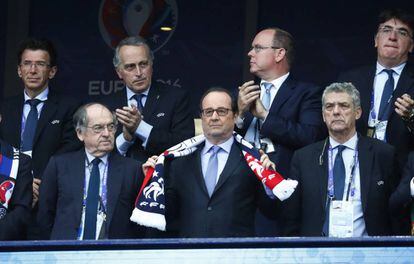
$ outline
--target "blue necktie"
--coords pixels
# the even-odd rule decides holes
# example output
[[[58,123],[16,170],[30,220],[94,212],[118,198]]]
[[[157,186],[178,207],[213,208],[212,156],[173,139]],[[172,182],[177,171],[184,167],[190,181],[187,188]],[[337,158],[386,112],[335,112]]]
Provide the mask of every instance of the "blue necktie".
[[[85,219],[84,232],[83,239],[96,239],[96,229],[97,215],[99,199],[100,175],[99,168],[99,164],[101,160],[99,158],[95,158],[92,162],[93,166],[90,176],[87,194],[86,202]]]
[[[143,113],[143,109],[144,107],[142,103],[142,98],[146,96],[143,94],[136,94],[132,97],[136,100],[137,104],[137,108],[141,114]]]
[[[41,100],[37,99],[30,99],[25,102],[31,107],[26,120],[23,135],[22,137],[21,148],[22,151],[28,151],[32,150],[33,146],[33,142],[35,134],[38,121],[38,116],[37,105],[42,102]]]
[[[381,120],[388,120],[388,116],[390,112],[390,107],[389,107],[392,95],[394,88],[394,80],[393,75],[394,71],[391,69],[384,69],[383,71],[387,73],[388,75],[388,79],[385,84],[381,98],[380,106],[378,115],[378,119]]]
[[[342,153],[346,146],[340,145],[337,146],[338,151],[335,160],[333,169],[334,185],[334,199],[337,200],[342,200],[344,191],[345,179],[345,167],[344,162],[342,157]]]
[[[210,149],[211,155],[208,162],[205,178],[205,182],[209,196],[211,197],[212,194],[214,190],[216,183],[217,176],[218,172],[218,159],[217,155],[221,148],[217,146],[212,146]]]
[[[265,92],[262,99],[263,106],[267,109],[265,110],[269,110],[270,106],[270,102],[271,98],[270,91],[273,86],[273,84],[272,83],[264,82],[263,84],[265,88]]]

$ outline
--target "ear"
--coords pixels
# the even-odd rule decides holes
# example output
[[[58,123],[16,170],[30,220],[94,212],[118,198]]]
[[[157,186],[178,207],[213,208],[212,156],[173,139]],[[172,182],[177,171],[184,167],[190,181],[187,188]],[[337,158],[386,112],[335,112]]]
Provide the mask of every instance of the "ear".
[[[378,42],[377,44],[378,40],[378,32],[374,37],[374,47],[377,48],[378,48]]]
[[[76,129],[76,133],[79,140],[82,142],[84,141],[84,136],[81,130],[82,129]]]
[[[119,67],[117,67],[116,70],[118,76],[122,81],[123,79],[123,77],[121,73],[121,71],[123,70],[119,69]]]
[[[22,76],[22,72],[19,64],[17,67],[18,76],[21,78]]]
[[[53,68],[52,66],[49,72],[49,77],[48,75],[49,79],[53,79],[57,71],[57,66],[53,66]]]
[[[281,49],[277,49],[275,53],[275,61],[278,63],[284,59],[286,55],[286,49],[282,48]]]
[[[358,107],[356,110],[356,120],[357,120],[361,117],[362,113],[362,111],[361,107]]]

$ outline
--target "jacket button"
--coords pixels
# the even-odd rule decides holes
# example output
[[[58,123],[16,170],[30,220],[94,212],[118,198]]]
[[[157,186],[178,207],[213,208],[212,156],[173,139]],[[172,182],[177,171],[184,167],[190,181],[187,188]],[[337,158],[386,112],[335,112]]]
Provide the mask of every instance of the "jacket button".
[[[212,207],[210,206],[206,209],[209,211],[213,210],[212,209]]]

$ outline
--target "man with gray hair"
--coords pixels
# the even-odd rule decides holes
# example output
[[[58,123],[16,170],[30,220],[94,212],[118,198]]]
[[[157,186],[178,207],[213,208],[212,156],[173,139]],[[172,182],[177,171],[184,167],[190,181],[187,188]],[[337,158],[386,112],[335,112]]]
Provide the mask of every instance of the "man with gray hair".
[[[350,83],[334,83],[325,88],[322,98],[322,109],[323,119],[330,135],[324,140],[307,146],[295,152],[292,160],[290,177],[299,182],[297,189],[290,199],[286,201],[284,212],[284,234],[291,236],[312,236],[351,237],[391,235],[390,217],[388,207],[388,201],[398,178],[398,172],[395,160],[395,152],[393,147],[381,141],[357,134],[356,129],[356,121],[360,118],[362,113],[359,94],[358,90]]]
[[[116,112],[117,117],[122,126],[116,133],[116,147],[120,153],[145,162],[150,155],[158,155],[170,147],[194,135],[194,124],[193,117],[190,112],[189,96],[185,89],[167,86],[152,81],[153,67],[153,54],[149,47],[143,39],[134,36],[121,40],[115,50],[113,63],[119,78],[125,82],[125,89],[105,97],[102,101]]]
[[[84,149],[52,157],[45,170],[40,191],[39,210],[38,217],[39,223],[42,227],[43,238],[56,240],[61,239],[75,239],[79,240],[117,238],[135,238],[144,236],[143,230],[129,220],[131,211],[134,207],[134,202],[143,178],[139,162],[132,159],[120,156],[114,149],[114,136],[117,124],[116,116],[106,106],[96,103],[89,103],[79,108],[73,117],[78,139],[84,143]]]

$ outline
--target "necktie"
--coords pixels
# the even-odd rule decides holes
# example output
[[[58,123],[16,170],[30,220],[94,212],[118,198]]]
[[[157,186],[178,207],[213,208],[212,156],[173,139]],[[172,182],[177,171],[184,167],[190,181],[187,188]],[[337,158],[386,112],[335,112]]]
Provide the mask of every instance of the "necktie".
[[[216,184],[216,180],[218,172],[218,159],[217,155],[221,148],[217,146],[212,146],[210,149],[211,155],[208,162],[205,178],[205,182],[209,196],[211,197],[212,194],[214,190]]]
[[[86,203],[85,217],[84,234],[83,239],[96,239],[96,228],[97,214],[99,198],[100,175],[99,170],[99,164],[101,160],[99,158],[95,158],[92,162],[93,166],[90,176],[87,194]]]
[[[270,91],[273,86],[273,84],[271,83],[264,82],[265,92],[262,99],[263,106],[267,109],[265,110],[269,110],[270,106],[270,102],[271,98]]]
[[[342,200],[344,191],[345,179],[345,167],[344,162],[342,156],[342,152],[346,147],[342,145],[337,146],[338,151],[335,160],[333,169],[334,185],[334,199],[337,200]]]
[[[389,102],[391,98],[394,88],[394,80],[393,75],[394,71],[391,69],[384,69],[383,71],[387,73],[388,75],[388,79],[385,84],[381,98],[380,106],[378,115],[378,119],[381,120],[388,120],[388,116],[390,111]]]
[[[143,107],[144,109],[142,102],[142,98],[146,95],[142,94],[136,94],[132,97],[136,100],[137,104],[137,108],[142,115],[143,112]]]
[[[30,99],[25,102],[31,107],[27,117],[26,121],[22,138],[21,149],[23,151],[27,151],[32,150],[33,146],[33,141],[35,134],[38,120],[38,116],[37,105],[42,102],[41,100],[37,99]]]

